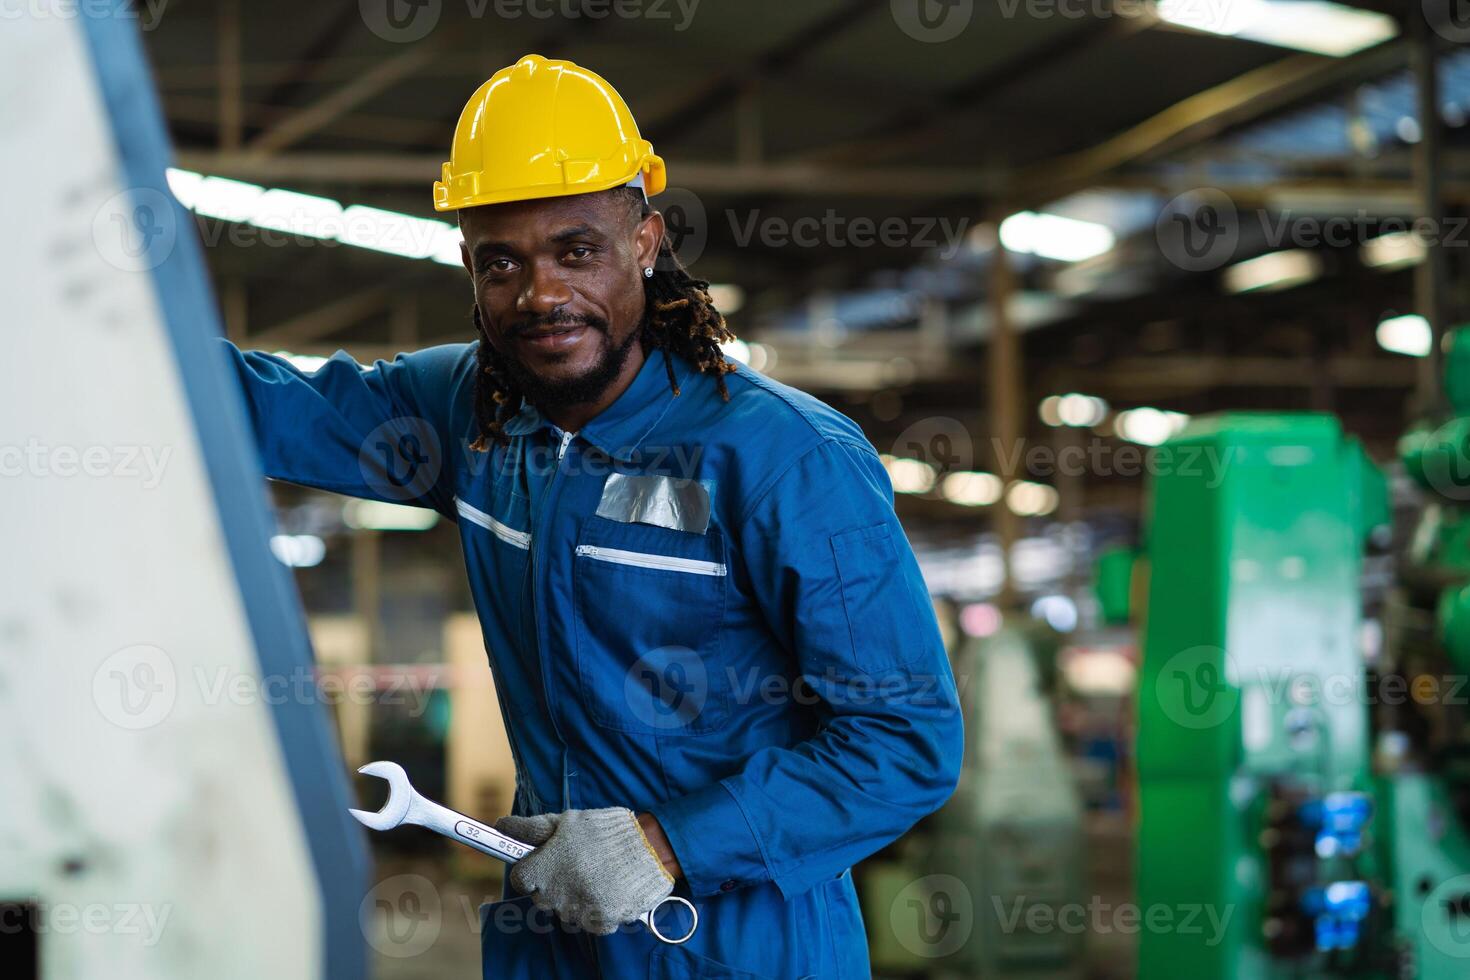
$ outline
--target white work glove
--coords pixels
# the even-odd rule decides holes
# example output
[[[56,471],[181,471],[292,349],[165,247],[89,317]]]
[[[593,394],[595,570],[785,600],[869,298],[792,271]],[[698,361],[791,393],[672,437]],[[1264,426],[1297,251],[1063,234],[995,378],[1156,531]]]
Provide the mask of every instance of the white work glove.
[[[636,921],[670,895],[675,882],[656,855],[632,811],[620,808],[577,810],[531,817],[505,816],[495,823],[496,830],[537,847],[512,867],[509,881],[518,891],[529,894],[537,907],[556,913],[564,922],[598,935],[612,934],[620,925]]]

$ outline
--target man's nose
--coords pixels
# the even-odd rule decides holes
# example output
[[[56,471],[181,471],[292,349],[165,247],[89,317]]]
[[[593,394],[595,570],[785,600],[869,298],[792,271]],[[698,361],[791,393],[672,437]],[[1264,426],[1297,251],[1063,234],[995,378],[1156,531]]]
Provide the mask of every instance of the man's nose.
[[[546,316],[559,307],[569,303],[572,298],[572,292],[553,267],[537,265],[531,267],[524,285],[517,298],[517,312],[538,316]]]

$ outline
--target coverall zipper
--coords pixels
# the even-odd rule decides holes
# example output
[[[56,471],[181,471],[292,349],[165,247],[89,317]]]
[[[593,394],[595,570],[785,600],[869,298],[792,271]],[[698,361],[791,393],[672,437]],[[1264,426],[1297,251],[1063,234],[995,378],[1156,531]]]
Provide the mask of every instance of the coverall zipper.
[[[721,563],[702,560],[650,554],[589,545],[578,545],[575,550],[576,554],[605,562],[712,576],[724,576],[727,572],[726,566]]]
[[[556,711],[552,706],[552,688],[547,670],[546,645],[542,632],[538,551],[544,547],[546,526],[549,522],[548,507],[554,485],[560,472],[560,464],[575,433],[563,430],[556,456],[556,465],[542,493],[538,526],[532,536],[529,565],[532,582],[533,616],[537,649],[537,656],[551,724],[562,746],[562,764],[563,772],[561,809],[567,809],[570,805],[567,769],[567,742],[560,730]]]

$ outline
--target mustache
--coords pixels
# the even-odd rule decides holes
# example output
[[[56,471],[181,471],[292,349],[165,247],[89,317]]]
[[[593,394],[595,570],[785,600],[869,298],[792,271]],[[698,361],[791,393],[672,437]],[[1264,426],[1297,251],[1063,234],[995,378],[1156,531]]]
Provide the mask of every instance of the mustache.
[[[604,333],[608,331],[607,322],[602,317],[592,314],[581,314],[565,312],[553,312],[552,314],[526,319],[514,325],[511,330],[516,336],[551,327],[563,327],[586,326]]]

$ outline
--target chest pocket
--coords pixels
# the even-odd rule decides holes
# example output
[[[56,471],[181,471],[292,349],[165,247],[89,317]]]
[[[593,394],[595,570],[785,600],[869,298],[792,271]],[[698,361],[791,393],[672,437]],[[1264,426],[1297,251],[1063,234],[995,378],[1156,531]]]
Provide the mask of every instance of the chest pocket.
[[[578,678],[583,702],[596,724],[623,732],[673,736],[708,734],[724,726],[730,711],[730,683],[719,650],[728,581],[725,544],[717,526],[699,534],[590,516],[582,527],[574,557],[575,606]]]

